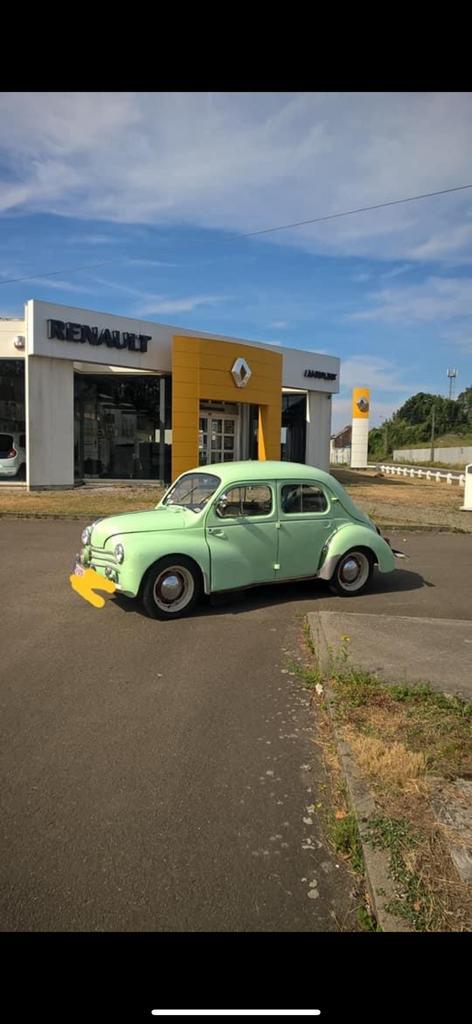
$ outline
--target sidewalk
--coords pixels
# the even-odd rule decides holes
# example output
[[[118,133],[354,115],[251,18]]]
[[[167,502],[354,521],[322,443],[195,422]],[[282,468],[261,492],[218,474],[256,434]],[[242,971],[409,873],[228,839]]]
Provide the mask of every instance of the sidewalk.
[[[318,653],[323,668],[328,666],[330,648],[335,652],[339,647],[343,636],[350,637],[349,650],[352,663],[370,673],[379,675],[385,682],[400,683],[428,682],[435,689],[472,700],[472,622],[464,620],[439,619],[323,611],[309,616],[310,624],[319,639]]]

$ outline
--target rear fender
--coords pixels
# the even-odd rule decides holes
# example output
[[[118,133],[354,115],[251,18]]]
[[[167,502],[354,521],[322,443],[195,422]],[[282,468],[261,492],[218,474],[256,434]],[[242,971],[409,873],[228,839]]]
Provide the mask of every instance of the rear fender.
[[[370,551],[381,572],[392,572],[395,568],[395,558],[391,549],[385,540],[374,531],[361,525],[351,524],[346,524],[336,531],[327,541],[322,551],[318,576],[323,579],[329,580],[333,575],[337,563],[340,557],[353,548],[361,548]]]

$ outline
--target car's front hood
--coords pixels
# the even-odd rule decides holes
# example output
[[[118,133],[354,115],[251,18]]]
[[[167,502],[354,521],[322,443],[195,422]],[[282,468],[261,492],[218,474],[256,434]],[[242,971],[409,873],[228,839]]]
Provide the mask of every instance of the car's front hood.
[[[192,511],[177,507],[172,508],[164,507],[138,512],[126,513],[101,519],[93,525],[91,540],[92,546],[102,548],[109,538],[118,535],[180,529],[194,524],[196,517]]]

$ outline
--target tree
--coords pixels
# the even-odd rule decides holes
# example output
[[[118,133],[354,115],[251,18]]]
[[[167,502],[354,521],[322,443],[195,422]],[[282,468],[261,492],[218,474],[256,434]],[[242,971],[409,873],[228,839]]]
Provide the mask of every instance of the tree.
[[[421,444],[429,445],[431,436],[433,407],[435,418],[435,437],[438,438],[447,433],[465,434],[472,429],[472,387],[468,387],[455,400],[436,395],[421,392],[412,396],[392,415],[391,419],[385,421],[382,428],[373,428],[369,433],[369,455],[375,460],[390,457],[394,449]]]

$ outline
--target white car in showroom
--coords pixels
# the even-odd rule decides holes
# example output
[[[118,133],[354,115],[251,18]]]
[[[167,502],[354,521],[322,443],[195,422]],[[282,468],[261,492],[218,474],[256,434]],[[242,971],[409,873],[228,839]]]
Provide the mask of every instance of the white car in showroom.
[[[25,434],[21,433],[6,431],[0,431],[0,480],[8,478],[24,478],[26,467],[26,441]]]

